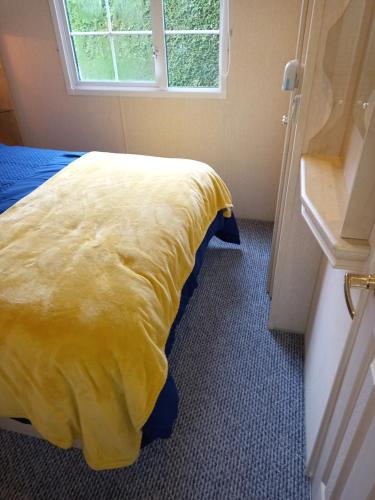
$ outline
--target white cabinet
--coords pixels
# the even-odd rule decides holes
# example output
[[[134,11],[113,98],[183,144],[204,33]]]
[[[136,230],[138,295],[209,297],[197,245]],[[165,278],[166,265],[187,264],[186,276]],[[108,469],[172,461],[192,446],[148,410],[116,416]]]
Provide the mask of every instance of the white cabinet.
[[[305,388],[307,448],[307,469],[313,480],[313,499],[330,499],[353,498],[353,490],[359,500],[375,490],[373,476],[366,467],[374,452],[370,445],[374,443],[374,399],[373,360],[375,340],[373,326],[375,300],[372,293],[366,315],[363,308],[364,300],[363,293],[358,300],[365,320],[361,327],[358,316],[351,320],[345,304],[343,282],[345,271],[375,273],[375,111],[375,61],[374,32],[375,2],[371,0],[311,0],[303,4],[308,5],[302,56],[303,75],[298,92],[299,109],[286,143],[274,243],[274,261],[272,265],[270,327],[304,332],[306,336]],[[364,340],[368,341],[362,360],[356,353]]]
[[[326,36],[321,35],[325,43],[324,50],[318,51],[315,63],[317,70],[312,81],[311,100],[315,105],[311,109],[311,118],[306,130],[310,138],[303,153],[301,163],[301,185],[302,213],[321,248],[333,267],[360,271],[369,254],[368,239],[375,221],[375,28],[374,3],[364,0],[353,0],[341,3],[342,11],[339,17],[338,2],[326,2],[326,6],[336,4],[334,24],[329,27]]]

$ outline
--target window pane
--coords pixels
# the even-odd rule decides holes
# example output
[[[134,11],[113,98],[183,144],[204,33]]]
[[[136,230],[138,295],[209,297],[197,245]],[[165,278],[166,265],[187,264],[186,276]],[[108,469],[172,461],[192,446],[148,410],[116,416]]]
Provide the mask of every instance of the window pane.
[[[168,76],[169,86],[174,87],[210,87],[217,88],[219,80],[219,35],[167,35],[166,40],[168,67]]]
[[[108,31],[108,26],[104,2],[101,0],[66,0],[66,3],[71,31],[81,32],[90,31]]]
[[[112,29],[115,31],[150,30],[151,30],[150,0],[109,0],[109,2],[112,20]]]
[[[165,26],[167,30],[180,30],[184,29],[188,30],[197,29],[219,29],[220,19],[220,0],[164,0]]]
[[[119,79],[121,80],[134,81],[155,81],[155,69],[153,55],[152,37],[147,35],[130,35],[128,36],[115,36],[114,40]]]
[[[84,81],[91,80],[114,80],[115,78],[114,70],[112,60],[110,44],[109,40],[107,36],[97,36],[85,35],[83,36],[76,36],[72,37],[79,69],[80,79]]]

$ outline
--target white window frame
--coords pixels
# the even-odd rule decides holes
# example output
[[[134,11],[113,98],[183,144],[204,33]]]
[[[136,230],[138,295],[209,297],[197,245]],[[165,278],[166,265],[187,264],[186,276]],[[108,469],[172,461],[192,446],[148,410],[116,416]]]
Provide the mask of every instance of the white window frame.
[[[69,27],[67,14],[64,0],[49,0],[54,25],[68,94],[75,95],[98,95],[146,97],[189,97],[222,98],[226,97],[226,81],[227,77],[226,70],[229,61],[228,4],[229,0],[220,0],[220,30],[164,30],[163,11],[163,0],[150,0],[151,6],[152,31],[142,31],[138,34],[152,34],[155,58],[155,82],[118,82],[114,81],[90,82],[79,80],[79,73]],[[168,87],[166,60],[165,34],[219,34],[219,88],[198,88]],[[110,25],[109,30],[113,36],[131,34],[137,34],[137,32],[115,32]],[[111,49],[113,58],[113,40],[111,36]],[[114,62],[115,72],[116,74],[116,66]]]

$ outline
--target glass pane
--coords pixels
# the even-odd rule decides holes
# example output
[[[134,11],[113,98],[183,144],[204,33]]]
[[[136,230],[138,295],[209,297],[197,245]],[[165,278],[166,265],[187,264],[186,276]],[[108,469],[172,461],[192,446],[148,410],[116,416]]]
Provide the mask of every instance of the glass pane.
[[[112,22],[112,29],[115,31],[150,30],[151,30],[150,0],[109,0]]]
[[[114,80],[115,78],[114,70],[112,60],[110,44],[109,40],[107,36],[98,36],[84,35],[82,36],[76,36],[72,37],[79,69],[80,80],[84,81],[91,80]]]
[[[220,19],[220,0],[164,0],[165,24],[165,28],[168,30],[176,30],[211,29],[219,29]]]
[[[147,35],[131,35],[127,36],[114,36],[115,51],[117,63],[119,79],[129,81],[155,81],[155,68],[153,56],[153,52],[152,37]]]
[[[108,31],[108,26],[104,1],[100,0],[66,0],[66,4],[71,31],[81,32],[90,31]]]
[[[166,40],[168,67],[168,78],[169,86],[174,87],[210,87],[217,88],[219,85],[219,35],[179,35],[166,35]]]

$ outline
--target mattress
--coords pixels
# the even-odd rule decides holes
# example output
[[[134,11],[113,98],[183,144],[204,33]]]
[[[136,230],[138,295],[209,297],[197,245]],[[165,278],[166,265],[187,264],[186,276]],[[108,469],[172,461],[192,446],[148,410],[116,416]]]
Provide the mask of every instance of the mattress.
[[[4,211],[31,192],[69,164],[74,160],[85,154],[80,152],[69,152],[19,147],[0,146],[0,212]],[[226,241],[234,243],[239,243],[239,236],[234,216],[226,218],[220,210],[212,223],[196,254],[195,266],[182,291],[179,309],[171,329],[166,348],[167,355],[171,352],[176,327],[181,319],[189,299],[197,285],[197,277],[203,260],[203,256],[210,239],[215,235]],[[172,377],[169,373],[166,382],[160,394],[154,409],[143,429],[143,446],[157,438],[165,438],[171,435],[174,421],[177,415],[178,401],[178,394]],[[24,415],[13,415],[18,418]]]

